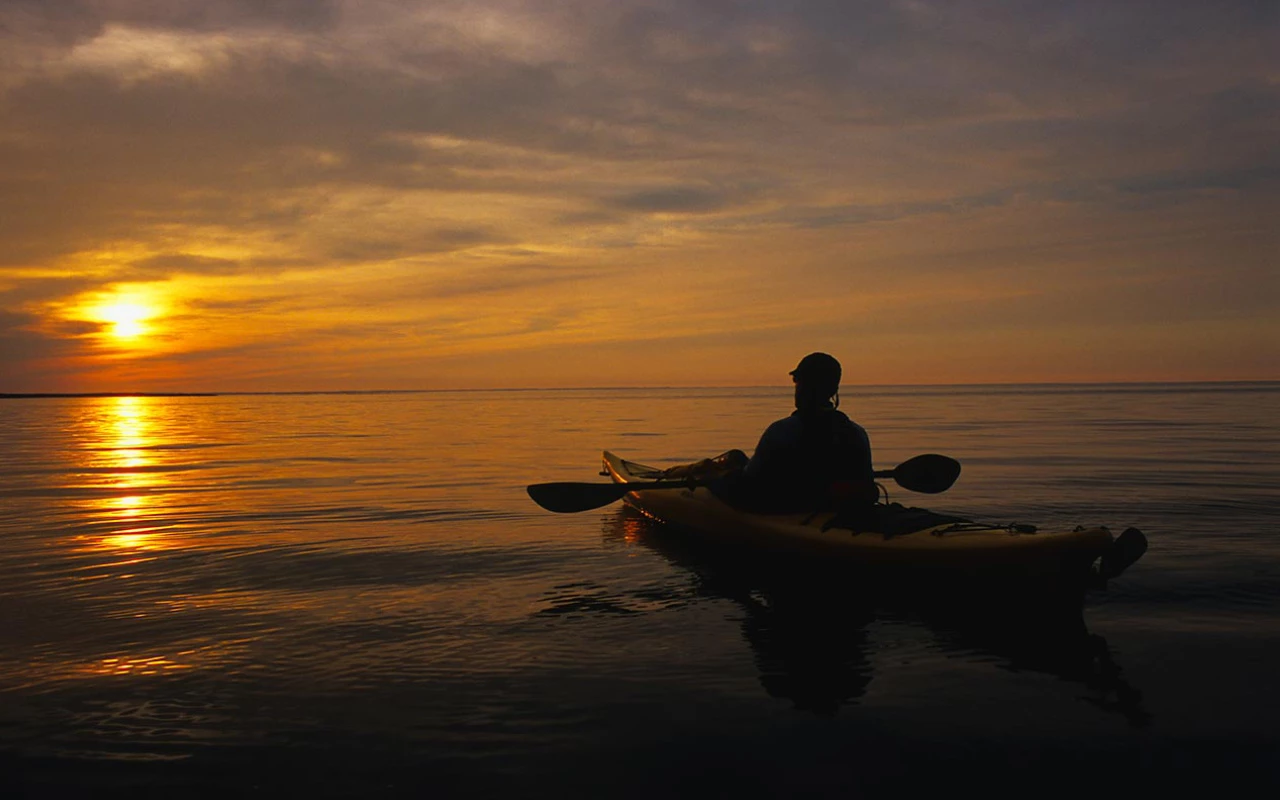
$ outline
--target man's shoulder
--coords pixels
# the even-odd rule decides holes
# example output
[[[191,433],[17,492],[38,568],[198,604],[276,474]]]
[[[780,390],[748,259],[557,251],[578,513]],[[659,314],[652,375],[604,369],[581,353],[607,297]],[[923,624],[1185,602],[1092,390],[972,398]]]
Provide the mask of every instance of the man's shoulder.
[[[844,412],[833,409],[831,413],[835,419],[837,424],[841,426],[850,427],[859,430],[863,430],[862,426],[857,423],[847,416]]]
[[[863,447],[869,447],[869,437],[865,429],[859,424],[855,422],[842,412],[835,410],[837,428],[841,429],[845,432],[841,435],[849,437]]]
[[[801,431],[803,426],[801,420],[793,415],[776,420],[765,429],[764,435],[773,437],[790,436],[798,435]]]

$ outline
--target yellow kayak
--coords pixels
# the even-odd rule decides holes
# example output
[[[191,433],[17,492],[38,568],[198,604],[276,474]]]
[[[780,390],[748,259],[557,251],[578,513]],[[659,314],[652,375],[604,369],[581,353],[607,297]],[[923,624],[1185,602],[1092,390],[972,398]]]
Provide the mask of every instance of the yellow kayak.
[[[703,486],[682,488],[651,488],[627,493],[626,502],[646,516],[726,542],[847,559],[870,566],[917,568],[961,574],[996,571],[1013,577],[1052,577],[1083,581],[1090,576],[1113,577],[1139,557],[1147,542],[1135,528],[1125,532],[1126,558],[1113,557],[1110,565],[1104,558],[1112,555],[1116,539],[1106,527],[1079,528],[1071,531],[1045,532],[1028,525],[1007,526],[984,524],[896,504],[878,504],[868,530],[853,530],[830,512],[791,514],[758,514],[735,509]],[[617,484],[663,481],[663,470],[629,461],[607,451],[603,452],[604,473]],[[671,480],[673,487],[680,486],[686,481]]]

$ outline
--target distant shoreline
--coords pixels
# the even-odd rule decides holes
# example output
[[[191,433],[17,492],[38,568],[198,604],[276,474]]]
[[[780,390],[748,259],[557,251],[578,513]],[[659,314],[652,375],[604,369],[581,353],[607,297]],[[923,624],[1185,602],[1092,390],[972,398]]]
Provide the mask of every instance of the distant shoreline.
[[[98,392],[96,393],[0,393],[0,399],[31,399],[54,398],[101,398],[124,397],[213,397],[220,396],[220,393],[178,392]]]
[[[166,398],[171,397],[277,396],[364,395],[471,393],[498,392],[570,392],[690,390],[697,391],[765,390],[787,388],[780,385],[742,385],[738,386],[610,386],[588,387],[517,387],[495,388],[403,389],[264,391],[192,392],[64,392],[0,393],[0,399],[78,399],[137,397]],[[891,390],[896,391],[957,391],[983,389],[1010,391],[1035,389],[1077,390],[1100,389],[1122,390],[1149,387],[1213,388],[1218,387],[1280,387],[1280,380],[1224,380],[1220,381],[1164,381],[1004,383],[944,384],[882,384],[846,385],[841,388],[846,394],[861,391]]]

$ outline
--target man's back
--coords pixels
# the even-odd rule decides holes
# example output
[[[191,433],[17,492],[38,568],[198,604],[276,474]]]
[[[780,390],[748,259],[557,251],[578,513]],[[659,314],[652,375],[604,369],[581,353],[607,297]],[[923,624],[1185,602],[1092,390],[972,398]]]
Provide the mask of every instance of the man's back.
[[[744,472],[745,481],[753,497],[751,504],[770,511],[780,512],[829,508],[838,503],[842,485],[872,487],[872,464],[869,439],[864,429],[835,408],[822,408],[796,412],[770,425],[763,434]]]

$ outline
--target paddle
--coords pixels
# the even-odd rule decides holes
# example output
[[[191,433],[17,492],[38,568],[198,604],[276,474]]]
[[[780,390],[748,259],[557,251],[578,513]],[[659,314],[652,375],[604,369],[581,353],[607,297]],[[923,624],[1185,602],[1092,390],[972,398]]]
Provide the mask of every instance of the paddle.
[[[548,510],[559,513],[573,513],[601,507],[621,499],[630,492],[659,489],[690,489],[707,484],[693,479],[603,484],[595,483],[557,482],[529,485],[526,490],[535,503]],[[953,485],[961,470],[960,462],[946,456],[935,454],[924,454],[912,458],[889,470],[879,470],[874,473],[875,478],[890,478],[909,491],[932,494],[945,491]]]

